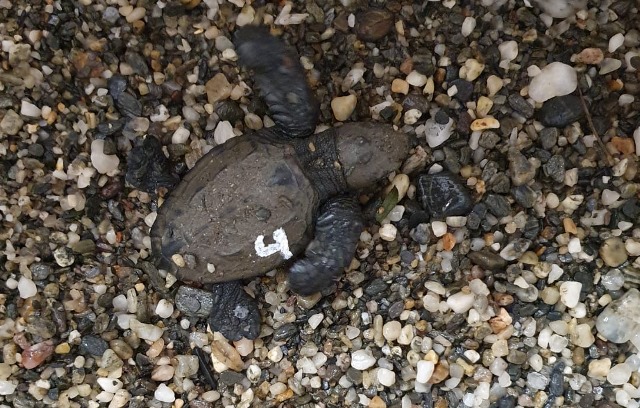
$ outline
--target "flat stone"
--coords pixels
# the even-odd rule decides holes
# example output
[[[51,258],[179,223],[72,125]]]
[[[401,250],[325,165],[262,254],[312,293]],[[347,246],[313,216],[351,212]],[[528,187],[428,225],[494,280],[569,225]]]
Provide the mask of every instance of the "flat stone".
[[[375,42],[380,40],[386,36],[390,32],[393,25],[393,15],[388,11],[380,9],[370,9],[361,13],[356,16],[356,35],[361,40],[369,42]]]
[[[507,99],[508,102],[511,107],[523,116],[528,119],[534,116],[534,107],[521,96],[515,93],[509,95]]]
[[[539,109],[536,115],[537,119],[545,126],[550,127],[564,128],[570,124],[579,120],[583,117],[584,113],[581,102],[579,97],[572,95],[566,95],[553,98],[545,102],[540,110]]]
[[[416,182],[418,189],[418,198],[423,208],[434,218],[442,218],[450,216],[458,216],[467,215],[473,207],[473,201],[469,191],[455,175],[449,172],[445,171],[437,174],[421,174],[418,178]]]
[[[9,108],[0,122],[0,130],[5,133],[12,136],[17,134],[21,129],[24,123],[24,122],[20,115],[13,110]]]

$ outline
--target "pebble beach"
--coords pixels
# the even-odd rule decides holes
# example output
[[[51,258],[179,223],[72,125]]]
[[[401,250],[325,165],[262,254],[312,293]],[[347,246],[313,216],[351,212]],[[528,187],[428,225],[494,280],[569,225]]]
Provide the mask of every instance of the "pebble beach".
[[[279,1],[251,0],[0,0],[0,408],[144,408],[273,407],[320,408],[357,407],[387,408],[640,407],[640,3],[636,0],[373,0]],[[258,339],[232,342],[208,328],[206,314],[189,308],[197,297],[170,274],[159,272],[153,262],[149,231],[170,189],[161,186],[151,193],[138,190],[125,181],[131,150],[149,136],[159,139],[171,171],[181,179],[205,153],[228,140],[274,124],[249,71],[240,68],[232,40],[238,27],[261,23],[296,51],[321,109],[317,131],[355,121],[387,123],[411,137],[411,152],[399,170],[358,197],[367,220],[350,267],[328,290],[304,298],[288,289],[286,266],[246,282],[246,291],[259,300],[262,325]]]

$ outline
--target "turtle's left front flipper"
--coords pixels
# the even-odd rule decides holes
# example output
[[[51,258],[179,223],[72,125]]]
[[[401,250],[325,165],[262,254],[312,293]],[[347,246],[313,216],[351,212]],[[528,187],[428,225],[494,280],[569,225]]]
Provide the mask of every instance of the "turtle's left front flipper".
[[[290,269],[289,282],[291,289],[295,292],[305,296],[319,291],[327,287],[342,273],[343,269],[349,265],[354,255],[360,235],[363,229],[363,220],[360,207],[355,198],[351,196],[336,196],[328,200],[321,208],[316,222],[315,237],[306,249],[304,258],[297,261]]]
[[[268,28],[261,26],[244,26],[236,32],[234,41],[240,64],[254,71],[254,78],[269,108],[272,118],[276,124],[275,129],[280,130],[282,135],[293,138],[310,136],[314,131],[317,123],[318,113],[318,105],[306,80],[305,72],[296,54],[288,50],[282,40],[270,35]]]

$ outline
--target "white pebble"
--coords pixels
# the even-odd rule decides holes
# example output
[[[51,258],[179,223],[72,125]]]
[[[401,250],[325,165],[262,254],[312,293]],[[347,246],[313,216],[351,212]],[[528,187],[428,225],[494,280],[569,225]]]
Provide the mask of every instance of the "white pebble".
[[[12,395],[17,387],[18,384],[10,381],[4,380],[0,380],[0,395]]]
[[[375,364],[376,360],[369,351],[363,350],[358,350],[353,352],[351,356],[351,366],[357,370],[365,370],[371,367]]]
[[[100,387],[105,391],[112,393],[114,393],[123,387],[123,382],[118,379],[108,378],[102,378],[102,377],[97,379],[97,382]]]
[[[446,302],[449,307],[456,313],[466,313],[473,305],[476,296],[472,293],[463,291],[460,291],[448,297]]]
[[[231,138],[235,137],[235,134],[233,130],[233,127],[229,121],[220,121],[217,125],[214,131],[214,141],[219,145],[224,143]]]
[[[624,44],[624,36],[622,33],[618,33],[614,35],[609,39],[608,50],[611,54]]]
[[[104,140],[96,139],[91,144],[91,161],[93,166],[98,172],[102,174],[106,174],[113,171],[117,169],[120,161],[117,155],[108,155],[104,154]]]
[[[615,203],[621,195],[617,191],[606,189],[604,189],[601,194],[601,200],[603,205],[608,206],[609,206]]]
[[[502,60],[511,61],[515,59],[518,54],[518,43],[512,40],[510,41],[506,41],[502,43],[498,46],[501,56]]]
[[[423,87],[427,82],[427,76],[418,72],[414,70],[408,74],[406,78],[406,82],[413,86],[419,87]]]
[[[379,232],[380,238],[386,241],[391,241],[395,240],[397,233],[397,228],[392,224],[385,224],[380,228]]]
[[[366,70],[361,63],[359,63],[354,65],[354,66],[347,74],[343,80],[341,85],[343,93],[352,88],[356,84],[362,79],[364,74]]]
[[[475,18],[469,16],[467,17],[466,17],[462,24],[461,30],[461,34],[465,37],[467,37],[472,33],[476,26],[476,22]]]
[[[416,378],[416,382],[426,384],[429,380],[433,374],[435,367],[434,363],[431,361],[420,360],[422,361],[418,361],[417,365]]]
[[[158,303],[155,310],[156,314],[162,318],[168,318],[173,314],[174,308],[173,304],[165,299],[161,299]]]
[[[137,319],[133,318],[129,320],[129,327],[139,338],[153,342],[159,339],[162,335],[164,330],[161,328],[152,324],[147,324],[139,322]]]
[[[577,79],[577,74],[574,68],[566,64],[559,62],[554,62],[545,66],[538,75],[533,78],[529,86],[529,95],[535,102],[544,102],[551,98],[570,94],[576,90],[578,82]]]
[[[632,238],[630,238],[625,241],[625,248],[629,256],[640,256],[640,241],[638,241]]]
[[[181,144],[185,143],[188,139],[190,135],[190,131],[187,129],[181,126],[173,133],[172,138],[172,144]]]
[[[385,339],[389,341],[393,341],[397,339],[400,335],[402,327],[401,323],[397,321],[391,321],[384,324],[383,329],[383,335]]]
[[[389,213],[387,217],[388,217],[389,220],[393,222],[397,222],[401,220],[405,210],[405,207],[401,205],[396,205]]]
[[[437,123],[434,119],[428,119],[425,123],[424,133],[429,147],[433,148],[439,146],[451,137],[454,122],[451,118],[445,125]]]
[[[567,246],[568,252],[572,254],[577,254],[581,252],[582,250],[580,239],[576,237],[572,237],[574,238],[571,238]]]
[[[318,313],[311,316],[308,320],[309,326],[313,329],[315,330],[320,324],[324,318],[324,316],[322,313]]]
[[[377,378],[379,383],[384,386],[389,387],[390,387],[394,385],[396,380],[396,376],[394,372],[388,369],[384,368],[379,368],[377,372]]]
[[[40,108],[39,108],[35,105],[27,101],[23,100],[21,104],[21,112],[20,110],[21,115],[31,117],[38,118],[41,116],[42,112]]]
[[[618,59],[610,58],[605,58],[601,64],[600,65],[599,75],[605,75],[615,71],[619,69],[622,65],[622,61]]]
[[[19,279],[17,287],[19,292],[20,298],[25,299],[35,296],[37,293],[37,288],[33,280],[27,278],[23,276]]]
[[[612,367],[607,375],[607,380],[610,384],[615,385],[622,385],[628,382],[632,373],[631,367],[625,363],[621,363],[623,364],[618,364]]]
[[[433,232],[436,237],[441,237],[445,235],[447,231],[447,226],[446,222],[438,221],[434,221],[431,223],[431,227]]]
[[[283,358],[283,351],[282,351],[280,346],[274,346],[273,348],[268,351],[267,357],[272,361],[277,363],[278,362]]]
[[[422,112],[419,110],[414,108],[409,110],[404,113],[404,123],[408,125],[410,125],[415,124],[422,115]]]
[[[580,292],[582,287],[582,283],[574,281],[565,281],[560,286],[560,299],[563,304],[570,308],[574,307],[579,303]]]
[[[161,402],[165,402],[170,403],[175,401],[175,395],[174,391],[165,384],[161,383],[157,388],[154,393],[154,398]]]

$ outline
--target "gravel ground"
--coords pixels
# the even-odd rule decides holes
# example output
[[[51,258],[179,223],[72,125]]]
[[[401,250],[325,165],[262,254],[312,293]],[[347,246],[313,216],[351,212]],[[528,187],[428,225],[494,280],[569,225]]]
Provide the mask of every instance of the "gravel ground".
[[[164,0],[0,0],[0,359],[0,407],[482,407],[640,407],[640,225],[640,99],[640,2],[632,0],[541,0],[526,2],[512,0],[358,1]],[[392,123],[412,137],[414,149],[398,174],[360,197],[370,218],[349,271],[329,292],[301,299],[287,289],[284,269],[247,283],[247,290],[260,299],[263,325],[259,339],[232,343],[207,330],[206,319],[185,315],[174,307],[175,280],[154,278],[148,233],[167,189],[148,195],[125,183],[128,152],[148,135],[160,137],[175,172],[182,176],[206,151],[234,136],[272,124],[248,73],[239,69],[231,40],[236,27],[261,21],[297,49],[321,106],[321,126],[360,120]],[[462,216],[449,216],[457,208],[472,208]]]

